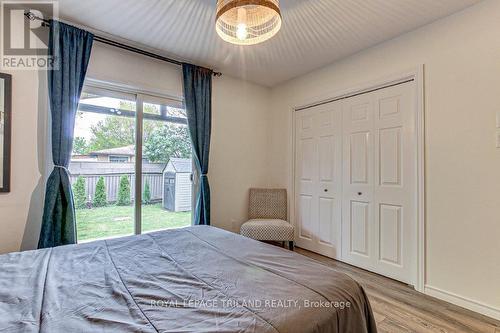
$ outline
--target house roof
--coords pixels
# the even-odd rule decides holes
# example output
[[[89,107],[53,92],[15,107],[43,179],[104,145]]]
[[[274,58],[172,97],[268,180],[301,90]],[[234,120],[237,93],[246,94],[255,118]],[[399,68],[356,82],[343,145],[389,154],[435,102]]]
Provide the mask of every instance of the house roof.
[[[135,163],[116,163],[102,162],[83,160],[72,160],[69,165],[70,174],[74,176],[83,175],[97,175],[126,174],[134,174],[135,170]],[[166,163],[143,163],[142,168],[143,174],[162,174],[166,166]]]
[[[134,156],[135,154],[135,147],[134,145],[129,145],[129,146],[100,150],[89,153],[89,155],[115,155],[120,156],[118,155],[127,156]]]
[[[175,172],[180,173],[191,173],[192,171],[192,159],[188,158],[171,158],[169,161],[169,165],[171,165],[175,171]]]

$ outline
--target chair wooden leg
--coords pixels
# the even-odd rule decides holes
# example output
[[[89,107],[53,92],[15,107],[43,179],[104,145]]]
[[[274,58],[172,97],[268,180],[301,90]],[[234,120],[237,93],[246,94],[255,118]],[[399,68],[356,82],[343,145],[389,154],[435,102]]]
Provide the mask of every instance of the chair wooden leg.
[[[289,250],[293,251],[294,249],[294,242],[293,241],[289,241]]]

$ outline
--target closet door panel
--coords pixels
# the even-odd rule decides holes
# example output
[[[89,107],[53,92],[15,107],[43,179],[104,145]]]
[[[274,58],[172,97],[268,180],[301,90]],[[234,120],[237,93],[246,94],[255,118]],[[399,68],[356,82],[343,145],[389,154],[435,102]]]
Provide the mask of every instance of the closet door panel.
[[[297,233],[297,243],[305,247],[313,241],[316,233],[315,218],[315,200],[314,196],[315,192],[316,166],[316,149],[315,126],[314,112],[309,111],[297,115],[296,122],[296,134],[297,138],[296,145],[296,193],[295,204],[296,210],[295,214],[297,222],[296,235]]]
[[[374,161],[373,150],[373,96],[366,94],[343,100],[343,194],[342,217],[342,258],[352,264],[363,267],[371,267],[375,253],[375,246],[373,232],[373,186],[374,180],[373,165]]]
[[[342,259],[352,264],[390,277],[411,284],[415,275],[416,239],[416,161],[414,84],[405,83],[350,98],[344,100],[343,115],[344,150],[342,232],[343,250]]]
[[[341,125],[341,113],[340,104],[336,103],[315,107],[302,111],[296,112],[296,198],[297,203],[296,211],[298,230],[297,245],[334,258],[340,253],[341,223],[341,190],[342,185],[341,176],[341,142],[342,138]]]
[[[416,264],[415,260],[416,256],[416,157],[415,124],[415,102],[412,83],[406,83],[374,92],[375,106],[374,130],[377,134],[375,138],[375,163],[374,167],[377,180],[374,185],[374,194],[375,202],[378,212],[375,216],[374,224],[377,249],[375,265],[382,274],[407,283],[412,283],[415,275]]]

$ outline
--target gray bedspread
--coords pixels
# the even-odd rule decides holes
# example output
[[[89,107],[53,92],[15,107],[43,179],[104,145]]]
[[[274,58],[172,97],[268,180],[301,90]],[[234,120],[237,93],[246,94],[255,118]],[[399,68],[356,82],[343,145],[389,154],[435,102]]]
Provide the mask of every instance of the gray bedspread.
[[[201,226],[159,232],[110,240],[0,256],[0,332],[252,332],[330,332],[349,333],[377,332],[368,300],[362,288],[349,277],[301,255],[215,228]]]

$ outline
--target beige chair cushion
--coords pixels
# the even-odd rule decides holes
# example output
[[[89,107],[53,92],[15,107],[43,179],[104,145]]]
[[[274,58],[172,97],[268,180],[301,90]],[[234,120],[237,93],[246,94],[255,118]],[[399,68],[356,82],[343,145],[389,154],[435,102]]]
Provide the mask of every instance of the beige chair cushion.
[[[273,189],[251,188],[249,192],[249,209],[248,216],[249,220],[256,219],[274,219],[287,220],[287,194],[286,189]]]
[[[291,224],[286,221],[278,219],[253,219],[248,221],[242,225],[240,230],[240,234],[247,237],[258,240],[277,241],[294,241],[294,228]]]

